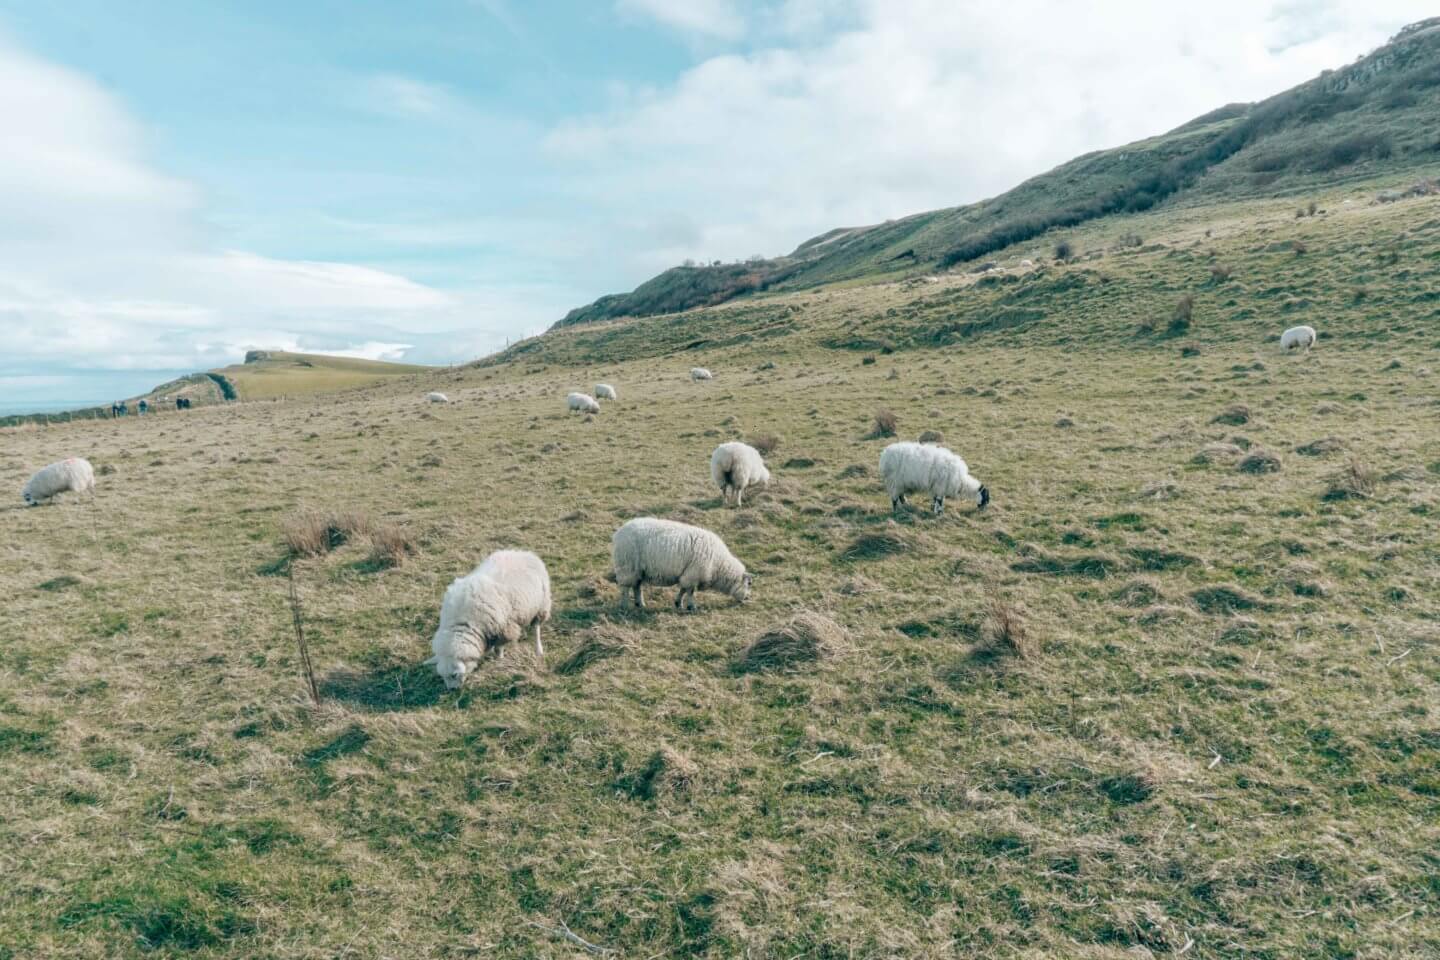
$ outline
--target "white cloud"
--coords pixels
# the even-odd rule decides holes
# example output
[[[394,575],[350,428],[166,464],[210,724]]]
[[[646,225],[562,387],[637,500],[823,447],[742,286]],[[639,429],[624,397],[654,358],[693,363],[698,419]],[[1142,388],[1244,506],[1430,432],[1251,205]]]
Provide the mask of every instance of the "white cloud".
[[[723,40],[736,40],[746,32],[745,17],[731,0],[617,0],[617,7],[622,13],[650,18],[664,26],[686,34],[695,34]]]
[[[1377,0],[1367,3],[1223,0],[1187,7],[1140,0],[1020,0],[1002,5],[952,0],[856,0],[851,4],[793,0],[767,12],[775,42],[750,52],[709,57],[663,89],[623,89],[606,112],[565,122],[546,141],[552,157],[573,159],[578,200],[617,219],[668,216],[705,225],[693,242],[656,242],[634,255],[658,269],[686,256],[734,258],[760,251],[778,253],[830,227],[867,223],[993,195],[1078,154],[1154,135],[1230,101],[1260,99],[1346,62],[1376,46],[1402,25],[1430,13],[1423,0]],[[673,13],[680,5],[656,3],[645,5]],[[838,20],[853,26],[813,33]],[[787,40],[785,32],[811,31]]]
[[[447,87],[400,74],[384,73],[370,77],[366,90],[367,100],[378,112],[425,117],[435,117],[458,112],[463,104]]]
[[[471,302],[385,270],[354,264],[273,258],[246,251],[219,249],[202,217],[201,198],[194,186],[156,170],[144,156],[144,134],[118,101],[83,75],[42,60],[0,41],[0,129],[7,131],[0,157],[0,347],[0,390],[13,394],[41,390],[66,371],[199,369],[240,359],[245,345],[326,348],[349,355],[396,359],[413,352],[430,360],[448,357],[449,341],[473,312],[485,314],[483,291]],[[396,104],[418,114],[447,108],[446,91],[392,77],[382,84]],[[488,347],[501,341],[504,334],[480,324]]]

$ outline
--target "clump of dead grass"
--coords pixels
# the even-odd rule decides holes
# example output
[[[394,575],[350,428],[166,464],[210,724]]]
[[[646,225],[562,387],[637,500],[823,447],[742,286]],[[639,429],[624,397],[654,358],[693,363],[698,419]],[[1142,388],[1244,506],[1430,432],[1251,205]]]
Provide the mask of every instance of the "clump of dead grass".
[[[369,533],[371,549],[368,559],[369,566],[380,569],[389,569],[402,565],[406,559],[417,552],[417,542],[415,536],[408,528],[395,524],[382,524],[372,528]]]
[[[768,457],[781,446],[781,438],[774,434],[760,434],[749,438],[746,442],[764,456]]]
[[[580,634],[579,642],[573,651],[555,667],[555,673],[562,675],[570,675],[582,672],[591,665],[600,661],[621,656],[632,650],[635,645],[630,635],[612,624],[602,623]]]
[[[374,525],[368,514],[358,510],[321,511],[312,509],[303,509],[285,518],[282,524],[282,535],[290,555],[294,557],[314,557],[326,554],[358,537],[372,532]]]
[[[1374,469],[1357,459],[1352,458],[1331,480],[1324,497],[1327,501],[1350,499],[1368,499],[1374,495],[1378,482],[1378,474]]]
[[[742,650],[735,661],[736,670],[743,673],[787,669],[805,663],[841,655],[849,649],[847,632],[831,619],[812,611],[804,611],[786,622],[768,630]]]
[[[1028,632],[1024,609],[1001,598],[993,598],[987,606],[986,614],[981,626],[981,641],[979,650],[991,657],[1012,657],[1024,660],[1033,659],[1038,653],[1038,645]]]
[[[898,425],[898,419],[895,413],[887,408],[881,408],[875,412],[870,437],[873,439],[895,437]]]

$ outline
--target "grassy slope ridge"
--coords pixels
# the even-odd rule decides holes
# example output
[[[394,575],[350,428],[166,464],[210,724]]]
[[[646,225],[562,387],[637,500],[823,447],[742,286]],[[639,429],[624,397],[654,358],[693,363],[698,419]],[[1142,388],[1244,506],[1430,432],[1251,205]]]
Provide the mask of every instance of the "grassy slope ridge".
[[[1203,203],[1262,196],[1292,195],[1330,183],[1392,175],[1435,162],[1440,153],[1440,21],[1427,21],[1408,28],[1383,47],[1354,64],[1332,71],[1258,104],[1226,106],[1161,136],[1079,157],[1000,196],[971,205],[923,213],[871,227],[835,230],[806,242],[786,257],[743,264],[672,268],[627,294],[611,295],[570,312],[556,326],[679,311],[769,289],[805,288],[839,280],[912,274],[984,258],[1010,244],[1035,238],[1052,226],[1067,227],[1109,214],[1137,212],[1159,203]]]
[[[1440,670],[1439,437],[1433,427],[1440,313],[1440,201],[1369,202],[1406,173],[1312,194],[1317,214],[1296,219],[1296,199],[1169,205],[1064,231],[1088,259],[1006,275],[803,290],[684,314],[567,328],[483,363],[332,397],[199,409],[190,417],[6,431],[0,444],[0,487],[16,490],[32,466],[80,452],[102,469],[97,502],[0,513],[0,851],[0,954],[18,957],[576,957],[561,928],[625,957],[1023,957],[1428,958],[1440,954]],[[445,586],[494,548],[533,548],[549,565],[557,599],[543,667],[515,651],[453,695],[422,665]],[[715,528],[757,576],[755,599],[743,608],[704,594],[698,616],[655,609],[620,615],[605,574],[614,527],[647,513]],[[991,511],[890,517],[869,422],[879,406],[895,411],[904,438],[939,429],[995,494]],[[284,517],[303,506],[359,510],[411,529],[420,552],[398,569],[376,570],[363,538],[294,568],[325,704],[305,703],[282,573]],[[842,656],[776,674],[736,672],[741,647],[803,608],[825,612],[848,632]],[[716,443],[775,433],[775,488],[723,509],[705,464]],[[1021,609],[1036,651],[1028,660],[985,653],[985,610],[996,597]],[[562,411],[567,390],[612,381],[625,399],[589,420]],[[1323,332],[1312,355],[1280,355],[1279,329],[1305,321]],[[1328,494],[1352,457],[1375,483],[1367,499]],[[1261,449],[1279,456],[1279,472],[1246,474],[1235,461]],[[1164,333],[1180,297],[1195,298],[1190,331]],[[717,372],[710,384],[685,377],[694,362]],[[425,390],[444,389],[455,403],[431,408]]]
[[[175,397],[187,397],[197,404],[217,403],[226,400],[255,400],[324,394],[372,385],[390,378],[413,376],[434,371],[433,367],[364,359],[278,351],[264,351],[262,359],[177,378],[127,400],[133,412],[139,400],[144,399],[157,406],[172,407]],[[28,415],[0,418],[0,427],[67,422],[74,419],[100,419],[109,417],[108,406],[60,413]]]

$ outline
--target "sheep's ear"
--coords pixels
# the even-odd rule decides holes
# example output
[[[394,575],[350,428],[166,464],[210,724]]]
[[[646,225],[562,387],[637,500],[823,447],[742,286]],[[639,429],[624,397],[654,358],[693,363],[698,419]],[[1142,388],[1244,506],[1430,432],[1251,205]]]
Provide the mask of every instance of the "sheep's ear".
[[[422,666],[435,666],[438,662],[438,654],[426,660],[422,664]]]

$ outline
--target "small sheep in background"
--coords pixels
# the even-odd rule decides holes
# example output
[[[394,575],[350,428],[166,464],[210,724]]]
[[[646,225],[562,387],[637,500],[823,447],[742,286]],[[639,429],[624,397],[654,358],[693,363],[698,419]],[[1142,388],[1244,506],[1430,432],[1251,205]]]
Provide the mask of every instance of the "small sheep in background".
[[[567,409],[572,412],[595,414],[600,412],[600,407],[597,401],[591,396],[577,392],[572,392],[566,397]]]
[[[692,381],[713,380],[713,375],[708,369],[700,367],[693,367],[690,371],[690,376]]]
[[[1033,260],[1027,259],[1023,259],[1020,263],[1020,267],[1025,268],[1030,268],[1034,266]]]
[[[537,657],[544,658],[540,625],[551,617],[552,594],[548,572],[541,558],[527,551],[503,550],[490,554],[473,572],[452,582],[444,594],[439,627],[432,641],[433,656],[424,663],[434,667],[449,689],[459,688],[489,652],[503,657],[505,644],[518,642],[527,628],[533,626]]]
[[[747,602],[751,591],[752,578],[718,535],[705,529],[674,521],[646,517],[629,520],[612,536],[612,555],[615,578],[622,592],[621,603],[622,609],[632,597],[637,607],[644,609],[643,585],[649,583],[658,586],[679,585],[674,604],[678,609],[696,610],[695,593],[699,588],[728,594],[738,602]]]
[[[1302,325],[1287,329],[1282,334],[1280,341],[1281,348],[1287,350],[1302,349],[1308,352],[1317,342],[1318,334],[1312,326]]]
[[[43,468],[32,475],[22,489],[22,497],[27,505],[37,506],[66,491],[94,494],[95,488],[94,472],[90,463],[82,458],[68,458]]]
[[[444,404],[450,402],[448,397],[446,394],[439,392],[431,392],[427,394],[427,400],[432,403]]]
[[[990,500],[988,488],[969,474],[968,467],[962,458],[942,446],[905,441],[891,444],[884,449],[880,458],[880,473],[892,501],[892,510],[898,511],[909,492],[926,492],[932,497],[932,513],[942,514],[945,498],[963,494],[974,497],[978,508],[984,509]]]
[[[721,491],[724,502],[728,505],[733,495],[736,508],[741,507],[745,490],[752,486],[765,487],[770,483],[770,474],[759,451],[745,443],[735,441],[721,444],[713,451],[710,463],[712,480]]]
[[[595,384],[594,393],[595,399],[617,400],[618,398],[615,388],[611,385],[603,383]]]

